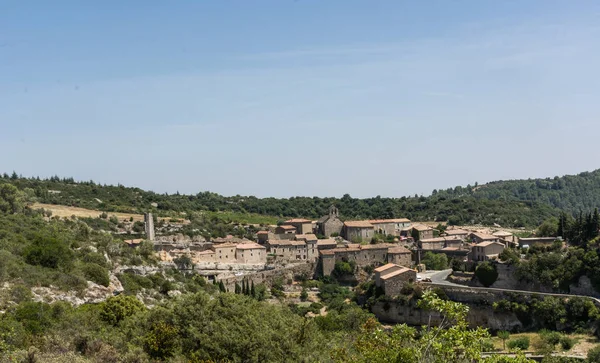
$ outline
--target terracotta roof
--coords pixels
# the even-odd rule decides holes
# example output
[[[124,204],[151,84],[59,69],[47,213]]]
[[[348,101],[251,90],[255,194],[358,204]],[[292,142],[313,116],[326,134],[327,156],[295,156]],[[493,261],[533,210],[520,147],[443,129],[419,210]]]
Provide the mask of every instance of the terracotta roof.
[[[214,254],[215,252],[211,250],[207,250],[199,252],[195,253],[198,255],[203,255]]]
[[[304,246],[306,245],[305,241],[286,240],[282,240],[279,244],[281,246]]]
[[[222,243],[224,244],[213,245],[213,248],[227,248],[236,247],[236,245],[232,243]]]
[[[280,225],[282,226],[278,226],[283,229],[288,230],[296,229],[296,227],[291,225]]]
[[[419,241],[422,243],[427,243],[444,242],[448,241],[449,242],[459,242],[463,241],[459,238],[455,237],[434,237],[436,238],[422,239]]]
[[[482,242],[475,245],[476,246],[480,247],[484,247],[488,246],[492,244],[497,244],[503,246],[505,246],[501,243],[492,241],[484,241],[486,242]]]
[[[343,223],[346,227],[357,228],[374,228],[374,226],[370,223],[367,221],[347,221]]]
[[[331,239],[331,238],[329,239],[321,239],[317,241],[317,246],[324,245],[337,245],[337,241],[335,239]]]
[[[142,239],[133,239],[129,240],[124,240],[124,242],[131,245],[134,244],[139,244],[144,240]]]
[[[388,249],[388,253],[393,254],[411,254],[411,251],[401,246],[395,246],[397,247],[392,247]]]
[[[400,267],[397,265],[392,263],[388,263],[388,264],[381,266],[375,269],[374,268],[374,272],[382,272],[393,267]]]
[[[474,236],[476,236],[475,237],[484,241],[487,240],[497,240],[498,238],[499,237],[487,234],[475,232],[474,232],[470,234]]]
[[[362,245],[361,244],[360,249],[368,250],[375,249],[387,249],[395,245],[388,244],[382,243],[384,244],[376,244]]]
[[[256,243],[245,243],[243,244],[239,244],[236,246],[238,250],[239,249],[265,249],[265,247],[260,245]]]
[[[270,232],[266,231],[259,231],[258,230],[257,235],[267,234]]]
[[[431,230],[432,228],[426,225],[420,224],[415,224],[411,227],[418,230],[419,231]]]
[[[372,224],[391,223],[408,223],[412,222],[408,219],[406,218],[398,218],[394,219],[381,219],[369,220],[368,222]]]
[[[509,232],[505,231],[498,231],[493,233],[494,236],[503,237],[512,236],[513,234]]]
[[[382,280],[386,280],[394,277],[400,275],[409,271],[411,271],[411,269],[404,267],[401,268],[401,269],[391,272],[380,277]]]
[[[296,240],[304,239],[308,241],[316,241],[317,239],[316,235],[314,234],[299,234],[295,236]]]
[[[299,218],[296,218],[292,219],[285,221],[285,223],[312,223],[312,221],[310,220]]]
[[[335,253],[334,249],[329,249],[331,250],[322,250],[318,252],[322,255],[328,256],[332,256],[336,254]]]
[[[451,230],[447,230],[445,231],[446,235],[451,235],[449,236],[455,235],[468,234],[469,232],[465,230],[461,229],[453,229]]]

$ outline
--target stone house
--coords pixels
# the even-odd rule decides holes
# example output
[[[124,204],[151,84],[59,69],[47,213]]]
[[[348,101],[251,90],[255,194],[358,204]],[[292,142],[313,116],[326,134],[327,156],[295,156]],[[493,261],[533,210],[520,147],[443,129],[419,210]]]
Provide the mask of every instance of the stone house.
[[[499,242],[499,237],[483,233],[475,232],[471,232],[473,233],[470,233],[469,237],[473,243],[490,242]]]
[[[270,253],[275,255],[279,259],[285,261],[305,261],[308,259],[308,255],[307,246],[305,241],[285,240],[271,240],[269,243],[270,246],[269,251]]]
[[[315,261],[318,257],[318,244],[317,246],[318,240],[315,234],[304,234],[302,235],[296,235],[296,241],[301,241],[305,242],[306,246],[307,254],[307,259],[311,261]]]
[[[215,253],[215,261],[218,262],[228,263],[232,263],[236,262],[236,254],[235,256],[236,245],[229,243],[223,243],[221,244],[216,244],[212,247]]]
[[[339,261],[349,262],[351,261],[355,262],[356,266],[360,268],[378,263],[385,263],[388,261],[390,248],[396,248],[399,246],[388,244],[364,245],[350,244],[344,247],[339,247],[331,249],[327,249],[319,250],[321,261],[322,272],[325,277],[331,274],[335,267],[335,263]],[[397,258],[406,261],[407,257],[406,253],[402,251]]]
[[[412,236],[412,230],[417,230],[419,234],[419,240],[424,239],[429,239],[434,238],[434,229],[426,225],[420,224],[413,224],[412,227],[410,236]]]
[[[329,209],[329,214],[320,218],[317,222],[317,233],[322,235],[329,238],[332,234],[340,235],[342,231],[344,223],[339,219],[339,212],[337,208],[332,205]]]
[[[349,241],[356,242],[370,241],[374,234],[374,226],[366,221],[345,221],[343,229],[344,238]]]
[[[400,236],[402,230],[407,227],[411,226],[411,220],[404,218],[399,218],[395,219],[389,219],[369,220],[368,222],[374,226],[375,233],[383,234],[385,235]]]
[[[392,264],[388,264],[378,268],[380,269],[376,274],[375,281],[376,285],[384,290],[385,295],[391,297],[399,295],[405,283],[412,283],[416,281],[417,277],[417,272],[414,270]]]
[[[493,233],[492,235],[498,237],[500,240],[500,242],[504,242],[506,244],[511,243],[509,244],[513,244],[514,242],[514,237],[512,233],[505,231],[500,230]]]
[[[258,231],[257,234],[257,240],[259,244],[265,244],[269,239],[269,232],[267,231]]]
[[[456,228],[454,229],[446,229],[445,234],[446,236],[451,237],[455,237],[464,240],[468,237],[469,233],[468,231],[461,229]]]
[[[338,242],[333,238],[330,238],[326,239],[319,239],[317,242],[317,248],[318,250],[322,250],[333,249],[337,247]]]
[[[266,248],[256,243],[246,243],[242,244],[237,244],[235,254],[237,262],[247,264],[255,264],[266,263]]]
[[[311,220],[296,218],[295,219],[291,219],[284,222],[285,225],[290,225],[295,227],[296,229],[296,233],[301,234],[305,234],[312,233],[313,231],[312,222]]]
[[[412,252],[404,247],[400,246],[395,247],[388,248],[388,259],[387,257],[388,262],[402,266],[409,267],[413,265],[412,258]]]
[[[292,225],[288,225],[284,224],[284,225],[277,226],[275,230],[275,234],[296,234],[298,228]]]
[[[458,248],[462,247],[462,243],[463,243],[462,239],[452,236],[454,237],[438,237],[434,238],[422,239],[418,242],[418,246],[424,251],[430,251],[441,250],[448,247],[454,247]]]
[[[493,258],[497,258],[500,253],[505,249],[505,245],[501,243],[493,241],[487,241],[485,242],[481,242],[472,247],[470,256],[471,260],[476,261],[485,261],[489,260]]]

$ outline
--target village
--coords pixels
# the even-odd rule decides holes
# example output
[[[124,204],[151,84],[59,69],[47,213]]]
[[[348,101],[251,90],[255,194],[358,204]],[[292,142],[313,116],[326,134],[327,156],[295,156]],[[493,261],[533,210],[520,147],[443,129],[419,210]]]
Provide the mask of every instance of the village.
[[[149,239],[153,241],[155,250],[163,264],[186,264],[198,273],[219,280],[252,272],[277,269],[304,264],[315,264],[315,275],[331,276],[338,262],[350,263],[358,271],[372,266],[374,281],[390,296],[396,295],[405,282],[415,282],[421,279],[417,274],[426,271],[426,266],[421,261],[424,253],[431,252],[466,262],[496,261],[506,247],[550,246],[556,241],[555,237],[538,237],[520,238],[502,228],[489,228],[469,229],[449,225],[443,232],[425,223],[414,222],[404,218],[349,221],[341,221],[337,207],[331,205],[328,214],[315,221],[297,218],[287,220],[279,225],[267,227],[257,232],[255,240],[234,237],[216,238],[211,241],[196,241],[190,240],[176,241],[155,235],[152,216],[148,214],[145,219],[146,233]]]

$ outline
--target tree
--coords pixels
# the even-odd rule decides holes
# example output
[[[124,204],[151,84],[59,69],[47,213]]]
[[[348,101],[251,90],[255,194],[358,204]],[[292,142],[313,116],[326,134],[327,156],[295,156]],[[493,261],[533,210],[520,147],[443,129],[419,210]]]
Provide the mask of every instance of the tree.
[[[173,261],[178,268],[178,269],[183,270],[187,270],[192,269],[194,265],[192,260],[189,256],[185,255],[183,255],[173,259]]]
[[[68,271],[71,269],[73,262],[73,253],[66,243],[53,236],[48,236],[41,234],[37,234],[34,238],[32,244],[24,249],[24,254],[25,260],[28,264],[41,266],[49,268],[60,269],[64,271]]]
[[[445,270],[448,266],[448,259],[446,255],[441,253],[437,254],[429,251],[425,253],[425,254],[421,261],[425,265],[428,270]]]
[[[419,231],[415,228],[413,228],[411,232],[411,235],[415,242],[419,241],[420,239],[420,235]]]
[[[133,296],[120,295],[115,297],[111,297],[101,304],[100,311],[100,318],[110,324],[115,326],[117,325],[126,318],[133,315],[138,312],[146,310],[145,306],[137,298]]]
[[[107,269],[95,263],[87,263],[82,266],[82,270],[86,278],[91,281],[95,283],[106,287],[109,286],[110,282],[109,274]]]
[[[597,346],[588,351],[587,360],[587,362],[592,363],[600,363],[600,346]]]
[[[487,261],[480,263],[477,267],[475,271],[475,275],[482,284],[486,287],[491,286],[496,280],[498,276],[498,273],[495,265]]]
[[[6,183],[0,183],[0,212],[9,213],[17,213],[22,211],[25,205],[25,195],[14,186],[14,185]]]
[[[506,350],[506,339],[507,341],[510,337],[510,333],[507,331],[498,331],[497,333],[497,337],[501,339],[503,342],[503,350]]]
[[[222,292],[226,292],[226,289],[224,284],[223,281],[219,281],[219,290]]]
[[[255,289],[254,282],[252,281],[251,283],[250,296],[255,297],[256,292]]]
[[[559,221],[557,218],[553,217],[543,222],[538,228],[536,234],[537,236],[546,237],[553,237],[557,236],[559,231],[558,232]]]
[[[236,281],[235,286],[235,294],[239,294],[241,293],[241,289],[239,284]]]
[[[308,293],[306,289],[307,288],[302,288],[302,290],[300,296],[300,300],[302,301],[306,301],[308,298]]]

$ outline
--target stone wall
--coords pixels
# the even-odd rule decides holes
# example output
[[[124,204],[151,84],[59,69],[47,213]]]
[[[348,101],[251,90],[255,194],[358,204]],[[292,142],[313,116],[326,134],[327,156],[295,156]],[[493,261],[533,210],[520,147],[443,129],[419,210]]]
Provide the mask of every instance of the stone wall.
[[[305,275],[310,279],[314,277],[315,275],[317,263],[301,263],[271,270],[265,270],[256,272],[230,276],[217,277],[217,281],[222,281],[227,289],[230,291],[234,291],[236,282],[241,285],[242,280],[245,280],[249,282],[254,282],[254,284],[264,283],[267,285],[271,285],[274,280],[278,278],[283,278],[284,282],[290,279],[297,275]]]

